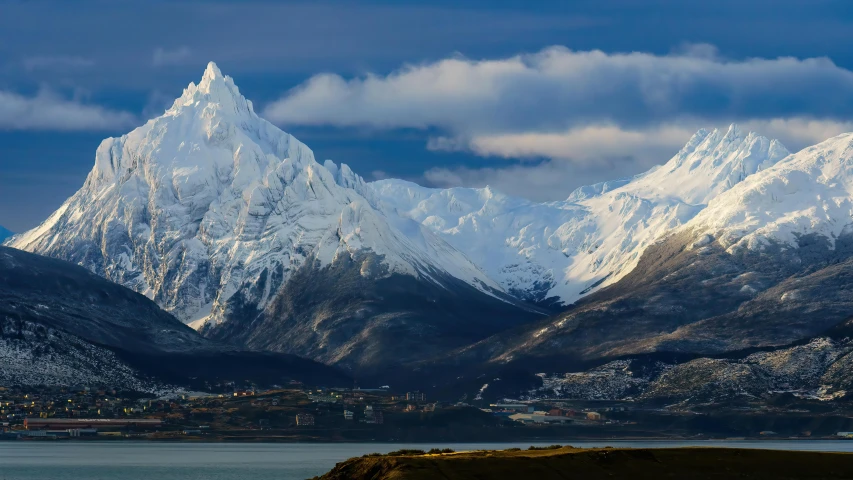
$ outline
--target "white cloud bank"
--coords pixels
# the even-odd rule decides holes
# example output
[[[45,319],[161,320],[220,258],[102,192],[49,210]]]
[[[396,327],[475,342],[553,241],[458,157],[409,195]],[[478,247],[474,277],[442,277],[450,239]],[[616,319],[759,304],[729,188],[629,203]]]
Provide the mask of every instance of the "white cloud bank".
[[[853,113],[853,74],[825,58],[797,59],[793,58],[726,60],[695,46],[670,55],[661,56],[644,53],[610,54],[599,51],[579,52],[553,46],[538,53],[493,60],[446,59],[434,63],[406,66],[385,76],[371,74],[347,80],[336,74],[322,74],[313,77],[267,107],[264,115],[281,124],[424,128],[437,127],[456,133],[473,134],[528,131],[562,131],[578,125],[609,123],[638,126],[684,118],[715,119],[776,118],[802,116],[842,118]]]
[[[747,129],[778,139],[792,149],[798,149],[853,128],[853,72],[840,68],[827,58],[796,59],[791,58],[728,60],[709,45],[692,45],[670,54],[583,52],[557,47],[501,59],[477,60],[455,57],[431,63],[405,66],[387,75],[370,74],[349,80],[335,74],[316,75],[265,108],[264,116],[281,125],[437,129],[445,133],[428,141],[432,150],[466,150],[482,156],[538,161],[530,165],[507,168],[432,170],[425,177],[436,184],[481,184],[487,181],[513,184],[514,193],[535,197],[559,198],[576,186],[578,177],[594,181],[637,172],[668,159],[700,128],[725,127],[734,122]]]
[[[135,116],[130,113],[112,110],[95,105],[86,104],[73,100],[68,100],[48,91],[41,91],[37,95],[30,97],[7,91],[0,91],[0,130],[48,130],[71,131],[113,131],[130,127],[137,123]]]

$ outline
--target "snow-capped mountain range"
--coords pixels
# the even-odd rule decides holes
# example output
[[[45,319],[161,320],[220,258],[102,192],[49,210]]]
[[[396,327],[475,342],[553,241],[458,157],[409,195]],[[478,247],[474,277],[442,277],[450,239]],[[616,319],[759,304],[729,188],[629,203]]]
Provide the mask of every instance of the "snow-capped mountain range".
[[[399,214],[419,220],[463,252],[509,292],[528,300],[541,301],[554,296],[563,304],[573,303],[582,296],[617,281],[634,268],[644,250],[662,236],[689,221],[703,210],[711,200],[756,172],[766,169],[788,155],[788,151],[777,141],[741,131],[734,125],[726,131],[700,131],[668,162],[636,177],[579,188],[563,202],[535,203],[503,195],[490,189],[430,189],[399,180],[382,180],[372,184],[386,204]]]
[[[798,250],[805,239],[831,249],[850,235],[853,210],[853,135],[843,135],[792,155],[778,142],[732,126],[726,130],[698,131],[670,161],[637,176],[579,188],[564,201],[537,203],[501,194],[490,188],[431,189],[401,180],[365,181],[344,164],[316,161],[310,148],[258,116],[233,82],[211,62],[198,85],[192,83],[163,115],[119,138],[105,139],[97,150],[95,164],[83,187],[37,228],[8,239],[6,245],[70,261],[148,296],[182,321],[218,339],[251,347],[298,353],[333,364],[378,355],[389,342],[412,335],[395,356],[439,353],[444,338],[453,349],[542,316],[541,306],[569,305],[635,272],[645,252],[675,236],[690,237],[687,249],[695,252],[715,246],[726,251]],[[755,281],[737,292],[754,296],[772,283],[768,276],[763,287]]]
[[[510,363],[534,357],[592,361],[658,352],[720,355],[752,349],[786,348],[823,335],[841,339],[851,338],[853,303],[853,169],[853,133],[840,135],[775,161],[710,199],[707,206],[683,225],[668,230],[646,248],[638,265],[610,288],[589,295],[573,309],[518,330],[498,334],[448,356],[461,363]]]

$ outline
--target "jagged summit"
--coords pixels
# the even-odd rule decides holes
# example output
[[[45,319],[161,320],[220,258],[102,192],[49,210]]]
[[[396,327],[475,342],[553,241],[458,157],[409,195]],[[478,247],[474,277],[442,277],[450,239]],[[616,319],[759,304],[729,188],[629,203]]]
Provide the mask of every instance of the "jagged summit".
[[[167,112],[174,114],[180,112],[183,107],[205,108],[210,107],[225,115],[243,115],[258,118],[255,113],[251,102],[241,95],[238,88],[231,77],[223,74],[214,62],[209,62],[198,84],[191,82],[181,95]]]
[[[313,162],[313,152],[301,142],[255,114],[251,103],[242,96],[230,76],[224,76],[211,61],[198,85],[191,83],[165,113],[120,138],[109,138],[103,141],[96,152],[96,164],[89,178],[93,189],[103,184],[118,181],[123,184],[132,179],[131,172],[138,172],[147,184],[160,182],[163,177],[175,178],[174,187],[180,197],[183,189],[201,184],[214,185],[227,176],[242,184],[260,181],[286,159],[301,165]]]
[[[729,189],[749,176],[774,164],[790,153],[778,140],[771,140],[754,132],[744,132],[736,124],[732,124],[727,130],[699,130],[671,160],[664,164],[636,177],[622,188],[625,190],[649,199],[663,196],[677,198],[683,202],[692,205],[704,205],[721,193]]]
[[[580,202],[621,188],[647,198],[661,196],[676,197],[689,204],[705,204],[717,195],[752,174],[768,167],[790,153],[778,140],[770,140],[754,132],[745,132],[736,124],[731,124],[725,131],[718,129],[709,130],[702,128],[693,135],[672,159],[643,173],[630,177],[580,187],[569,195],[567,202]]]
[[[225,78],[221,71],[214,61],[210,61],[207,65],[202,77],[202,84],[206,81],[212,81],[216,79],[223,79]]]

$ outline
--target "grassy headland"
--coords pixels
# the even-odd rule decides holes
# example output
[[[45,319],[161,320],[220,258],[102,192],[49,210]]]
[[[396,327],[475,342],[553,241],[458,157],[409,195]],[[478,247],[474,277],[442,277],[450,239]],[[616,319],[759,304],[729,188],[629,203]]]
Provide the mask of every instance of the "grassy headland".
[[[622,479],[639,480],[664,479],[719,480],[736,478],[756,480],[846,479],[853,478],[853,454],[716,448],[604,449],[578,449],[571,447],[556,447],[551,449],[486,451],[426,454],[408,451],[386,455],[369,455],[339,463],[332,471],[314,480],[426,480],[437,479],[456,480],[469,479],[512,480],[526,478],[539,480],[596,479],[618,480]]]

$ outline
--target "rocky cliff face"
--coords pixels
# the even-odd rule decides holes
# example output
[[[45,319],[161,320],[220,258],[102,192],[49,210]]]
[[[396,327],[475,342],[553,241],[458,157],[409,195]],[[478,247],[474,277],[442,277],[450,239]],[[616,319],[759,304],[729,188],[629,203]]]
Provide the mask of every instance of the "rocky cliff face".
[[[847,396],[853,376],[847,369],[853,349],[850,339],[837,339],[821,337],[801,345],[727,358],[713,358],[703,357],[677,362],[655,356],[641,356],[613,361],[588,370],[559,374],[541,373],[542,385],[526,394],[533,397],[610,400],[634,399],[644,401],[683,402],[694,404],[755,400],[784,393],[805,399],[830,400]]]

